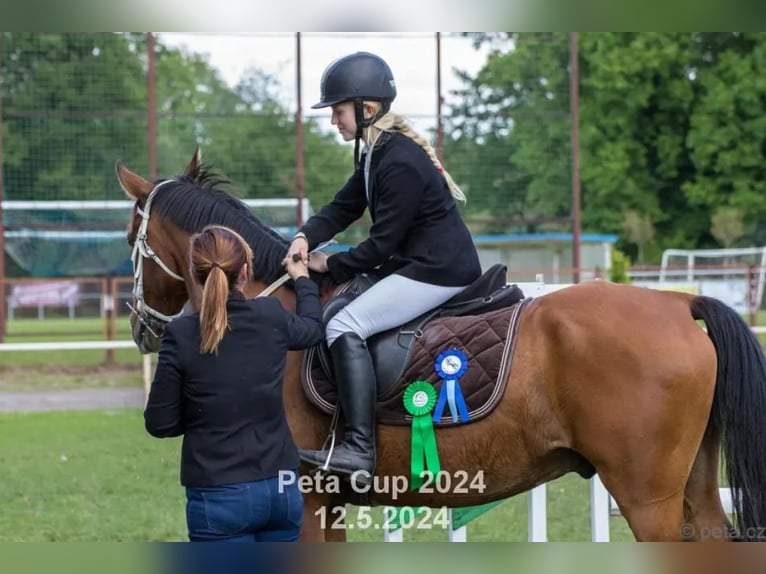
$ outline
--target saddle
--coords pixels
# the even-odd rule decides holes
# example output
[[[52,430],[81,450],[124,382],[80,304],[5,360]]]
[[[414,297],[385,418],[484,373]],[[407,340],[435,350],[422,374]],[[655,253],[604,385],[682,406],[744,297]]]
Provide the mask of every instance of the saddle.
[[[488,413],[501,396],[510,367],[510,356],[523,304],[524,295],[519,287],[506,282],[507,266],[498,264],[491,267],[469,287],[442,305],[400,326],[370,337],[367,342],[376,374],[377,386],[377,419],[382,424],[402,425],[410,424],[411,417],[405,412],[401,398],[407,385],[415,380],[430,380],[438,391],[441,383],[433,368],[436,356],[447,348],[461,348],[469,358],[469,368],[462,386],[471,420]],[[302,384],[307,398],[324,413],[333,414],[338,399],[329,351],[324,342],[304,353],[302,369]],[[381,279],[372,272],[359,275],[341,287],[336,295],[325,305],[323,316],[325,323],[341,309]],[[442,425],[456,424],[448,412],[441,421]]]

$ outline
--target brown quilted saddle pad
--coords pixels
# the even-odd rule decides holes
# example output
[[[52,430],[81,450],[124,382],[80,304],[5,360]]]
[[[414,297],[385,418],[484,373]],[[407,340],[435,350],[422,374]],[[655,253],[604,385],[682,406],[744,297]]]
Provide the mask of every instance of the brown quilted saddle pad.
[[[377,402],[377,418],[380,425],[410,425],[412,417],[404,410],[403,397],[405,390],[412,382],[420,380],[433,384],[437,394],[441,391],[442,380],[435,370],[436,358],[447,349],[458,349],[468,358],[467,371],[459,379],[459,384],[471,422],[479,420],[491,412],[503,396],[511,366],[521,315],[532,299],[527,298],[511,306],[479,315],[437,318],[427,323],[413,341],[402,374]],[[316,349],[311,349],[304,354],[302,381],[305,393],[311,403],[328,415],[333,415],[337,401],[337,392],[334,385],[326,376],[318,360]],[[448,407],[439,420],[434,422],[434,426],[446,427],[465,423],[461,420],[455,422]]]

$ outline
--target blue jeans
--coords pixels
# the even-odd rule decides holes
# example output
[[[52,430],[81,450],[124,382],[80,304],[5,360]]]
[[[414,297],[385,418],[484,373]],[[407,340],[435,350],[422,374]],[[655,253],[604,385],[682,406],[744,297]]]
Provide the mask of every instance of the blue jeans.
[[[189,540],[193,542],[204,541],[253,542],[259,541],[278,542],[296,541],[300,533],[303,517],[303,499],[296,480],[289,485],[280,485],[278,476],[258,481],[210,487],[186,487],[187,499],[186,511]]]

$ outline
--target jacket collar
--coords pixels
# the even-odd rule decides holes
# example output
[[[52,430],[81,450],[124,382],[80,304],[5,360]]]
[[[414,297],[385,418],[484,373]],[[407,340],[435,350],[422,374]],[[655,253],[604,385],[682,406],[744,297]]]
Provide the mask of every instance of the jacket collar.
[[[246,298],[242,291],[238,290],[232,290],[231,292],[230,290],[228,297],[228,301],[242,301],[242,302],[246,301]]]

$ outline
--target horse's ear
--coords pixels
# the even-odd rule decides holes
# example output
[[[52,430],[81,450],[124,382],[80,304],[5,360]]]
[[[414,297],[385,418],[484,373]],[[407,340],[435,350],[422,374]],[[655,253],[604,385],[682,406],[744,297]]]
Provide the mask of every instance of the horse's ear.
[[[116,174],[122,188],[129,198],[136,200],[146,199],[154,186],[150,182],[126,168],[119,160],[116,164]]]
[[[198,179],[200,174],[202,164],[201,159],[201,150],[199,145],[197,145],[193,156],[186,168],[184,174],[192,179],[193,181]]]

